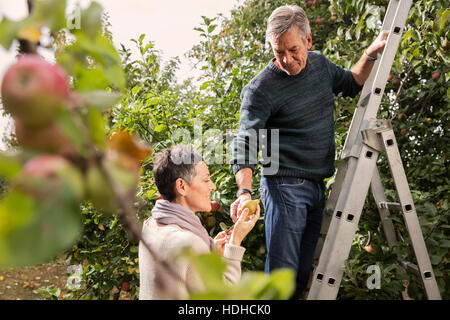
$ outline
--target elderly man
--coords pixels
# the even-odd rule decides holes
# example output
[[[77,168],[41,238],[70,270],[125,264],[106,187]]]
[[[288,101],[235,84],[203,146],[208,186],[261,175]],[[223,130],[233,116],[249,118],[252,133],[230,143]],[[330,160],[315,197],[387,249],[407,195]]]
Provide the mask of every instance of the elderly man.
[[[251,198],[252,177],[255,166],[249,159],[256,159],[257,147],[249,145],[249,134],[261,129],[278,130],[278,150],[268,141],[266,147],[273,154],[278,152],[278,172],[274,174],[267,169],[270,163],[263,164],[260,186],[261,199],[265,210],[265,228],[267,252],[265,271],[268,273],[277,268],[292,268],[296,273],[296,289],[291,299],[299,299],[307,284],[317,241],[319,237],[325,200],[324,178],[332,176],[334,172],[335,151],[333,110],[334,104],[334,96],[340,93],[344,96],[354,97],[362,88],[377,58],[377,54],[385,45],[388,33],[383,31],[366,50],[358,62],[349,70],[337,66],[318,51],[308,51],[312,46],[312,37],[307,17],[303,9],[295,5],[278,7],[271,15],[268,20],[266,35],[275,56],[262,71],[251,80],[244,88],[241,95],[242,102],[240,112],[240,130],[234,142],[233,156],[231,162],[238,187],[237,200],[232,204],[231,217],[235,221],[237,207],[245,199]],[[250,151],[238,149],[239,145]]]

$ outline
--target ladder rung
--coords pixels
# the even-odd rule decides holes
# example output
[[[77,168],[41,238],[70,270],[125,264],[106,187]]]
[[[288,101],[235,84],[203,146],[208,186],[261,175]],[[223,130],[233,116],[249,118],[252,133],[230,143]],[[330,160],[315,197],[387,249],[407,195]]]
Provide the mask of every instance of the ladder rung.
[[[399,262],[405,269],[418,275],[420,275],[419,269],[417,265],[408,261],[403,260],[399,260]]]
[[[379,202],[379,208],[384,209],[390,209],[397,210],[401,211],[402,209],[400,203],[390,202]]]

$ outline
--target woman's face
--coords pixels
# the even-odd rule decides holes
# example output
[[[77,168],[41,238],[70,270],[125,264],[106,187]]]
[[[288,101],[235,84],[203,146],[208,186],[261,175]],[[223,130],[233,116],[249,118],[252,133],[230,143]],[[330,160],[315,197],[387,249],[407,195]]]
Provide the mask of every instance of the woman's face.
[[[210,177],[209,171],[205,162],[203,161],[196,165],[195,170],[195,175],[192,180],[190,184],[186,184],[184,199],[187,207],[193,212],[204,211],[211,211],[211,200],[210,198],[211,192],[216,190],[216,188]]]

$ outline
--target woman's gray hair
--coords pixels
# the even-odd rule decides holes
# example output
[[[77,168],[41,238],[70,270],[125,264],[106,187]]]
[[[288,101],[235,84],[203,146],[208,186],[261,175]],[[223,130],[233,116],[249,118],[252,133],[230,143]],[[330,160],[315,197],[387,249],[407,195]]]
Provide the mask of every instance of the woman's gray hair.
[[[311,32],[308,19],[304,10],[300,7],[296,5],[286,5],[278,8],[273,11],[268,20],[266,34],[266,41],[272,44],[274,40],[278,38],[285,32],[295,25],[300,29],[300,35],[305,41],[307,37]]]

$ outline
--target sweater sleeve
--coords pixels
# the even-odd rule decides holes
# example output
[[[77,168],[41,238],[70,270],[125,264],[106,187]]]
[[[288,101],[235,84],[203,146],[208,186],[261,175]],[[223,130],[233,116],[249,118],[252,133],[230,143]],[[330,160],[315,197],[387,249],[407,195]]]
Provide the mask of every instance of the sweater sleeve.
[[[241,263],[245,250],[246,249],[242,247],[229,244],[226,244],[223,256],[227,260],[227,265],[224,274],[224,279],[225,283],[230,284],[236,283],[240,280],[241,276]]]
[[[325,57],[324,57],[326,62],[328,71],[332,80],[333,92],[337,96],[340,92],[345,97],[354,97],[360,92],[363,87],[356,82],[350,70],[341,67],[332,62]]]
[[[239,282],[241,275],[241,263],[243,256],[245,252],[245,248],[229,244],[225,244],[225,247],[223,256],[226,262],[226,268],[223,275],[224,282],[227,284],[231,284]],[[187,263],[185,267],[185,278],[188,285],[192,288],[196,290],[202,291],[205,287],[201,279],[201,276],[197,273],[195,269],[191,263]],[[194,251],[198,254],[209,253],[210,251],[203,241],[197,241],[191,241],[191,246]]]
[[[264,94],[257,88],[250,84],[245,86],[241,94],[241,99],[242,101],[240,111],[239,131],[236,138],[233,141],[233,149],[231,163],[234,174],[243,168],[249,167],[254,171],[257,161],[259,138],[259,130],[265,127],[267,121],[271,114],[271,106],[269,101]]]

